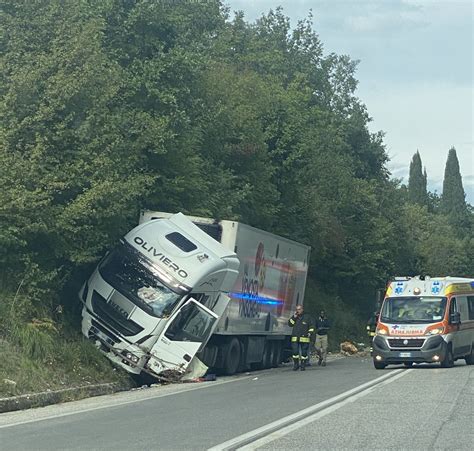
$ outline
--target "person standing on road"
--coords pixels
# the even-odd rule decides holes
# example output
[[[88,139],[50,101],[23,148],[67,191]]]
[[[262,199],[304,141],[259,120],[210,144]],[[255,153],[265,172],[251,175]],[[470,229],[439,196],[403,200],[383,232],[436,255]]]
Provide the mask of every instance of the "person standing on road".
[[[296,371],[299,369],[304,372],[308,358],[308,352],[311,334],[314,333],[314,324],[311,316],[305,313],[302,305],[297,304],[295,313],[288,321],[289,326],[293,328],[291,340],[293,362],[294,362],[293,370]]]
[[[367,333],[370,338],[370,343],[376,334],[376,330],[379,314],[379,312],[375,311],[374,311],[368,321],[366,327]]]
[[[380,313],[376,311],[375,310],[369,319],[366,326],[367,332],[369,339],[370,352],[372,352],[373,348],[372,347],[372,342],[376,334],[376,330],[379,314]]]
[[[328,332],[331,326],[329,319],[327,318],[324,310],[322,310],[316,322],[316,331],[317,329],[315,344],[316,352],[318,356],[318,365],[326,366],[326,362],[328,343]]]

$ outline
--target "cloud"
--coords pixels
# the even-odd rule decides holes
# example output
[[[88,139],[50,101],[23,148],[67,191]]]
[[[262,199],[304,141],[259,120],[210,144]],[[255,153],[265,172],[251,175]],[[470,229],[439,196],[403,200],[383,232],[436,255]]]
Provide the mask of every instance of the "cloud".
[[[421,156],[423,165],[427,167],[428,177],[443,178],[448,149],[455,146],[460,164],[461,174],[465,176],[474,175],[473,146],[471,141],[473,130],[472,111],[473,91],[465,86],[446,83],[412,83],[401,86],[380,80],[377,84],[360,82],[358,92],[373,119],[369,126],[372,131],[383,130],[385,134],[384,141],[391,160],[389,168],[397,168],[404,165],[408,169],[413,154],[418,150]]]
[[[390,32],[390,30],[397,30],[397,32],[406,32],[413,29],[417,29],[427,27],[429,23],[424,14],[424,9],[422,6],[400,1],[383,1],[379,2],[355,2],[356,7],[354,13],[344,19],[344,23],[348,29],[356,32],[369,33],[379,32],[384,33]]]
[[[387,165],[388,170],[389,170],[392,177],[393,178],[399,179],[404,183],[408,183],[409,163],[404,163],[388,161],[390,162]]]
[[[448,150],[452,145],[456,148],[468,201],[474,205],[474,186],[473,103],[474,99],[473,80],[473,23],[474,3],[469,0],[228,0],[232,10],[243,9],[248,20],[254,20],[278,5],[282,5],[284,14],[290,16],[292,27],[312,10],[314,21],[314,29],[320,38],[326,54],[331,52],[348,55],[354,60],[360,60],[356,75],[359,82],[357,94],[374,120],[370,125],[371,131],[384,130],[386,148],[391,160],[387,166],[394,178],[403,178],[407,183],[410,160],[418,148],[427,171],[429,188],[440,192]]]
[[[474,189],[474,175],[470,175],[463,177],[463,185],[465,189],[466,190],[473,191]]]

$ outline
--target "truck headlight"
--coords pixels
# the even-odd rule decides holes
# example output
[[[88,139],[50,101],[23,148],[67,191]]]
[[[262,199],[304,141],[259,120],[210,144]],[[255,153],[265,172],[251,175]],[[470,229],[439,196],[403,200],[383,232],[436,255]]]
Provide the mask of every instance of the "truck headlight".
[[[134,363],[137,363],[139,359],[138,357],[130,353],[128,353],[127,352],[126,357]]]
[[[138,363],[139,359],[139,357],[135,355],[128,351],[123,351],[122,354],[127,360],[123,360],[123,362],[128,364],[133,363],[133,364]]]

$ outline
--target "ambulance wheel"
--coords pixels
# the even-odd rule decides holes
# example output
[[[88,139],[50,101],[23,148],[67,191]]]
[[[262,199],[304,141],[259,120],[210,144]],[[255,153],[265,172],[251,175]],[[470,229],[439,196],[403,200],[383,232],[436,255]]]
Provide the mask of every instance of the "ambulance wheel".
[[[236,338],[232,338],[228,345],[226,347],[226,354],[223,368],[225,375],[234,375],[239,367],[240,363],[241,350],[239,340]]]
[[[373,362],[375,369],[385,369],[385,367],[388,366],[384,363],[380,362],[374,360]]]
[[[442,362],[441,360],[441,367],[446,368],[450,368],[454,366],[454,359],[451,346],[449,345],[448,344],[447,351],[443,360]]]
[[[474,365],[474,342],[471,347],[471,351],[469,355],[468,355],[464,358],[467,365]]]

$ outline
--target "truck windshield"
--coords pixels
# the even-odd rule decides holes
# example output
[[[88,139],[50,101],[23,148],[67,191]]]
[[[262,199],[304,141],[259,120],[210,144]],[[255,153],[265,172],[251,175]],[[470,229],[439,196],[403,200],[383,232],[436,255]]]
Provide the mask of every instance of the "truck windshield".
[[[441,321],[444,317],[446,304],[446,298],[436,297],[399,297],[395,298],[387,298],[384,303],[379,321],[390,323],[429,323]]]
[[[186,291],[177,289],[173,290],[169,287],[160,279],[158,270],[154,267],[153,263],[142,254],[126,243],[122,243],[103,259],[99,266],[99,272],[106,282],[116,289],[138,306],[152,315],[158,317],[164,317],[169,316]]]

